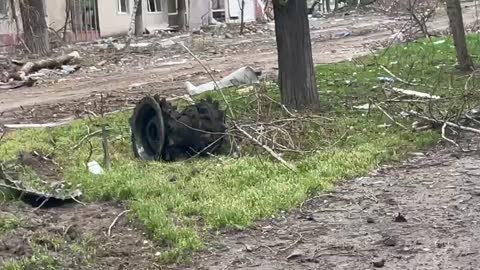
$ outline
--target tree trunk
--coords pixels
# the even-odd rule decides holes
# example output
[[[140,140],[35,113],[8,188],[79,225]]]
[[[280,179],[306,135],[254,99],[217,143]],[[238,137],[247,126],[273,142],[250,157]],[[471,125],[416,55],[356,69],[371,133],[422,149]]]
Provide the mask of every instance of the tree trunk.
[[[329,14],[331,12],[330,1],[331,0],[325,0],[326,10]]]
[[[241,19],[240,17],[241,21],[240,30],[240,35],[243,35],[244,31],[244,25],[245,27],[244,18],[245,4],[245,0],[241,0],[240,6],[241,10]]]
[[[186,15],[187,17],[187,0],[182,0],[178,1],[178,20],[179,30],[182,31],[186,31],[187,29],[187,20],[188,22]]]
[[[35,54],[45,55],[49,53],[50,50],[49,41],[48,29],[46,21],[44,2],[43,0],[19,0],[22,19],[24,35],[26,45],[31,52]]]
[[[19,20],[17,14],[17,12],[15,4],[15,0],[10,0],[10,9],[12,20],[14,21],[16,30],[16,35],[15,42],[16,42],[21,38],[20,35],[21,30]]]
[[[274,6],[275,28],[278,52],[279,72],[279,81],[282,103],[289,108],[298,109],[306,109],[318,107],[320,103],[316,85],[315,72],[313,64],[310,33],[306,1],[300,0],[273,0]]]
[[[339,5],[339,0],[333,0],[335,1],[334,4],[334,11],[337,11],[339,7],[338,3]]]
[[[142,6],[141,5],[142,1],[138,0],[135,0],[134,5],[132,12],[131,17],[129,28],[127,36],[127,39],[125,43],[125,51],[129,51],[131,42],[134,35],[135,30],[136,32],[137,22],[136,24],[137,14],[138,8]]]
[[[135,36],[138,37],[142,37],[143,35],[144,30],[143,23],[143,13],[142,4],[140,0],[139,2],[136,10],[135,17]]]
[[[463,71],[468,71],[473,70],[473,63],[468,51],[464,26],[463,20],[463,16],[461,8],[460,0],[446,0],[446,7],[449,20],[450,29],[453,37],[457,56],[457,59],[459,63],[459,68]]]

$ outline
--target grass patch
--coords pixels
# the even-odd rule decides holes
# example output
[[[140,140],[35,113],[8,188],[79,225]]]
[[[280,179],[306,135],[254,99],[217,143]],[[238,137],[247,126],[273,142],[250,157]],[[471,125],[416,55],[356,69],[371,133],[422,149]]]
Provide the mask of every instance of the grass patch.
[[[0,212],[0,236],[10,231],[15,229],[21,225],[21,220],[15,216],[13,214]]]
[[[2,270],[24,270],[33,269],[50,270],[54,270],[59,269],[58,263],[52,256],[44,254],[39,253],[30,257],[19,260],[10,260],[3,266]]]
[[[423,40],[389,49],[379,55],[362,58],[356,62],[322,65],[317,68],[318,81],[325,110],[322,114],[325,118],[300,129],[294,136],[303,149],[317,149],[312,153],[285,155],[299,168],[299,172],[291,172],[267,156],[246,155],[238,159],[226,157],[221,159],[198,159],[186,162],[170,163],[148,163],[135,160],[130,150],[128,119],[131,113],[120,113],[104,119],[112,130],[110,136],[112,167],[104,176],[93,176],[84,167],[90,151],[86,145],[76,150],[71,149],[91,130],[98,129],[101,119],[90,121],[77,121],[66,127],[40,130],[22,130],[9,135],[0,147],[0,159],[11,159],[20,151],[35,150],[54,154],[55,158],[62,166],[65,178],[76,184],[81,184],[88,200],[125,200],[130,202],[135,214],[145,225],[156,240],[168,250],[160,257],[166,262],[178,261],[190,252],[204,248],[203,233],[207,230],[223,228],[245,228],[251,226],[256,219],[274,217],[279,210],[291,209],[316,192],[327,190],[339,180],[365,174],[384,162],[400,160],[406,152],[432,145],[440,136],[432,131],[417,133],[406,131],[392,124],[381,112],[373,110],[369,113],[355,110],[354,106],[385,98],[379,77],[389,75],[379,66],[383,65],[403,79],[432,87],[414,87],[396,83],[398,87],[427,92],[453,98],[465,96],[465,82],[469,77],[456,72],[454,51],[452,41]],[[283,114],[278,105],[258,106],[256,95],[239,93],[235,91],[225,91],[233,108],[241,119],[253,118],[256,111],[267,111],[273,120]],[[92,138],[92,159],[102,161],[101,138]],[[469,36],[470,49],[476,61],[480,55],[479,36]],[[268,88],[266,95],[278,100],[279,96],[278,89]],[[478,84],[477,78],[472,78],[470,85]]]

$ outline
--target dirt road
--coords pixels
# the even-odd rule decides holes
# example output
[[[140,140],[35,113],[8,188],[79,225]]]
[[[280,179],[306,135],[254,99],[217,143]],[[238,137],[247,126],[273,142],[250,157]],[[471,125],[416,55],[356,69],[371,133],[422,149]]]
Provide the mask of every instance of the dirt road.
[[[383,169],[368,177],[351,180],[336,188],[332,193],[320,195],[306,202],[301,209],[270,221],[257,224],[256,229],[242,232],[224,234],[215,238],[213,248],[207,253],[198,255],[191,266],[177,268],[182,269],[260,269],[264,270],[283,269],[372,269],[377,268],[402,270],[407,269],[477,269],[480,264],[480,183],[479,154],[462,156],[451,149],[439,147],[436,151],[425,154],[418,153],[400,167]]]
[[[185,94],[184,82],[188,80],[196,83],[210,80],[207,75],[196,61],[184,54],[183,62],[170,65],[164,63],[178,59],[178,55],[172,56],[159,65],[143,65],[135,67],[128,67],[120,71],[110,72],[88,72],[88,68],[70,78],[53,82],[47,82],[32,88],[24,88],[0,93],[0,123],[7,123],[44,122],[55,121],[78,116],[86,112],[97,111],[93,107],[94,101],[99,99],[98,92],[106,93],[106,109],[112,111],[130,105],[143,95],[153,93],[158,93],[168,96]],[[378,47],[380,42],[388,40],[392,35],[392,29],[400,29],[405,20],[389,18],[379,15],[350,15],[342,18],[336,17],[311,21],[314,63],[318,64],[338,62],[370,53],[372,47]],[[274,70],[277,64],[274,37],[271,33],[260,39],[252,39],[244,38],[237,42],[236,49],[229,52],[217,52],[204,59],[211,68],[219,71],[217,76],[221,76],[246,65],[254,66],[269,74]],[[431,28],[437,29],[446,29],[449,21],[441,11],[431,24]],[[464,7],[466,25],[475,21],[475,11],[471,3]],[[206,51],[212,50],[214,46],[202,48]],[[242,48],[242,42],[251,44]],[[140,87],[131,87],[135,85]]]

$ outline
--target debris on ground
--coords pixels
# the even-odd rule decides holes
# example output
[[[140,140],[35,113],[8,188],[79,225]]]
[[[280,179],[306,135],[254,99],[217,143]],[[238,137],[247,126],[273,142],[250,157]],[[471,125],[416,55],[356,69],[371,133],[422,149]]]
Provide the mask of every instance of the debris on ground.
[[[87,165],[89,172],[95,175],[100,175],[104,174],[104,171],[100,164],[96,161],[91,161],[87,163]]]
[[[132,145],[135,156],[144,160],[157,160],[174,161],[179,159],[197,156],[203,156],[218,152],[225,141],[226,134],[225,113],[219,109],[219,103],[209,98],[202,100],[196,104],[190,105],[180,111],[164,98],[161,98],[157,95],[153,97],[148,96],[143,98],[137,105],[134,110],[130,123],[132,131]]]
[[[191,83],[187,81],[185,84],[188,92],[191,96],[200,94],[209,91],[231,87],[235,87],[243,85],[250,84],[258,83],[261,72],[256,71],[251,67],[247,66],[239,69],[218,81],[213,81],[197,86],[195,86]]]
[[[379,268],[381,268],[385,266],[385,261],[386,263],[385,259],[382,259],[375,261],[372,263],[374,267]]]
[[[77,202],[83,193],[75,186],[61,179],[59,168],[55,161],[51,158],[35,151],[30,153],[20,153],[17,159],[5,162],[0,165],[0,180],[3,180],[4,184],[0,184],[0,187],[8,189],[19,196],[20,199],[34,207],[40,208],[50,206],[57,206],[72,202]]]
[[[401,213],[397,213],[399,214],[395,217],[394,222],[400,223],[404,223],[408,221],[407,220]]]

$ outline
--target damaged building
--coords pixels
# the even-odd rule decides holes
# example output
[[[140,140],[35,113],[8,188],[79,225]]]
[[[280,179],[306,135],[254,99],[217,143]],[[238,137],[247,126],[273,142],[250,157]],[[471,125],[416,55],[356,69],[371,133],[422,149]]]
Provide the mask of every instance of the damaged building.
[[[66,41],[86,41],[100,38],[127,34],[130,26],[131,18],[136,0],[39,0],[44,2],[46,21],[50,29],[61,36],[66,35]],[[142,24],[146,32],[152,33],[159,30],[171,30],[190,31],[197,30],[201,27],[215,22],[236,23],[240,22],[241,12],[241,1],[237,0],[141,0]],[[0,46],[16,45],[17,39],[17,34],[22,34],[21,17],[18,6],[18,0],[0,0]],[[260,8],[263,4],[263,0],[245,0],[244,18],[246,22],[254,21],[264,11]],[[16,3],[16,16],[12,13],[11,2]],[[18,18],[17,23],[14,18]]]

